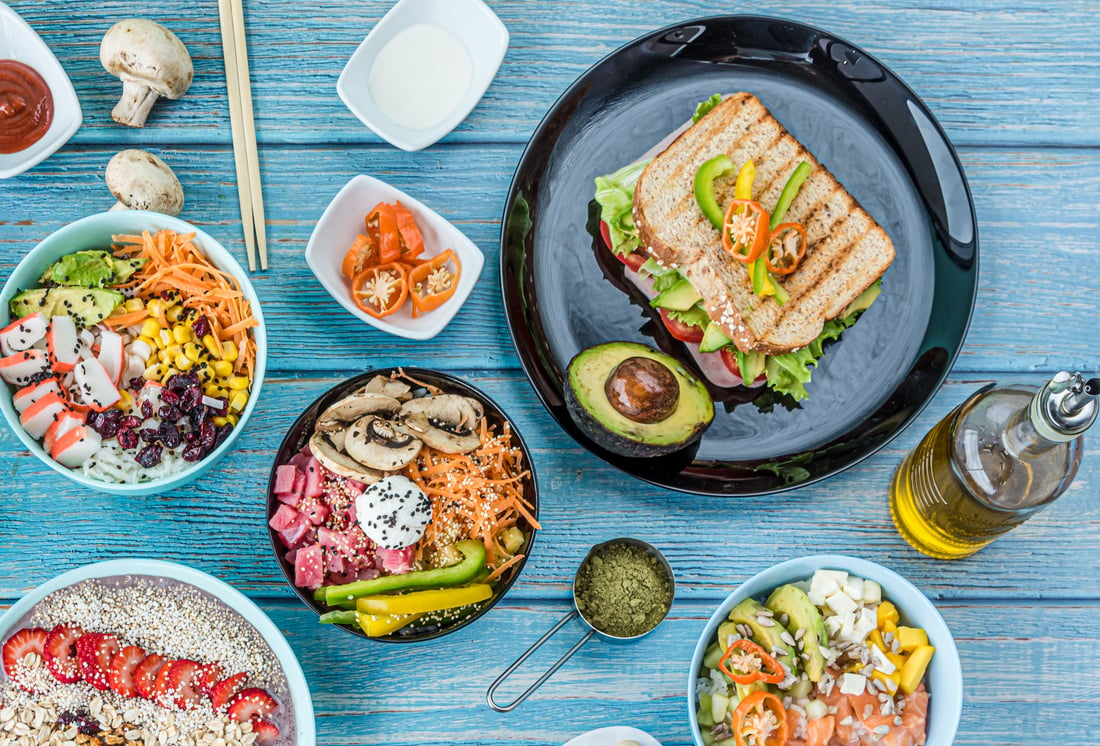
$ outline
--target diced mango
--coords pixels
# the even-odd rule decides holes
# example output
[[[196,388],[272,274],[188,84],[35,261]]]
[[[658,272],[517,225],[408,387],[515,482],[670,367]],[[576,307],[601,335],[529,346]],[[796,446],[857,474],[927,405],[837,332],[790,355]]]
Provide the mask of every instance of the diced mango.
[[[901,671],[899,687],[903,694],[909,694],[916,690],[921,681],[934,654],[935,648],[929,645],[918,646],[913,650]]]
[[[887,652],[886,655],[887,659],[891,661],[899,670],[903,668],[908,658],[907,654],[903,653],[899,653]]]
[[[125,412],[129,411],[133,405],[133,398],[129,391],[120,388],[119,393],[120,397],[118,402],[116,403],[115,407]]]
[[[881,631],[884,636],[888,633],[892,635],[896,638],[897,634],[897,628],[896,623],[888,619],[880,627]]]
[[[232,395],[229,405],[230,410],[239,412],[243,410],[248,400],[248,393],[245,391],[235,391]]]
[[[921,628],[915,628],[903,626],[897,627],[897,639],[901,650],[906,651],[911,651],[918,647],[928,645],[928,639],[925,630]]]
[[[901,674],[898,670],[890,674],[886,674],[876,668],[872,673],[872,679],[876,679],[882,682],[887,688],[887,692],[893,695],[899,687]]]
[[[867,641],[879,647],[880,650],[886,651],[890,651],[890,646],[885,644],[881,631],[877,629],[873,629],[868,635]]]
[[[877,615],[877,625],[881,630],[886,622],[891,622],[896,626],[899,621],[899,615],[895,605],[888,601],[884,601],[878,606]]]

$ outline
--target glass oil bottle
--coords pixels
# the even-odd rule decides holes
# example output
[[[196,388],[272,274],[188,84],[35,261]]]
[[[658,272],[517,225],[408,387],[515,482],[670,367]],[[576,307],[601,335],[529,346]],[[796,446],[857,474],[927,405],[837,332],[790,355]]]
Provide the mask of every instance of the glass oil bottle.
[[[972,555],[1058,498],[1075,478],[1082,454],[1082,434],[1097,418],[1100,377],[1085,382],[1081,375],[1062,371],[1041,389],[1020,385],[989,386],[977,392],[934,427],[900,465],[890,487],[890,508],[893,521],[904,538],[918,551],[939,559],[956,559]]]

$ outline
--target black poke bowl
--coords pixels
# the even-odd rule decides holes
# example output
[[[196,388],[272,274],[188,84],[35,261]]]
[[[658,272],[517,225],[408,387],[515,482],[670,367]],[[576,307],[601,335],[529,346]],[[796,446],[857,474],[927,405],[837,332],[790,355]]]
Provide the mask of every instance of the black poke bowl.
[[[311,403],[290,427],[277,452],[268,484],[267,513],[269,537],[275,557],[290,587],[306,605],[317,612],[323,622],[368,639],[392,643],[417,642],[438,638],[471,624],[490,610],[515,583],[533,547],[537,529],[538,497],[536,477],[527,446],[512,422],[493,400],[467,382],[445,373],[419,368],[381,368],[362,373],[336,385]],[[322,550],[308,550],[324,562],[337,553],[330,551],[332,533],[322,539],[321,528],[356,533],[346,514],[339,514],[339,502],[305,495],[317,489],[302,488],[298,505],[290,505],[295,493],[276,493],[280,467],[308,464],[309,445],[319,419],[331,406],[362,390],[377,377],[407,382],[414,400],[439,393],[468,397],[480,405],[488,431],[499,435],[507,429],[511,434],[511,446],[518,454],[520,494],[531,520],[519,513],[515,525],[522,534],[522,544],[513,532],[508,554],[518,558],[496,577],[484,578],[488,567],[481,568],[476,576],[462,585],[466,588],[485,582],[492,587],[491,597],[461,607],[428,613],[388,632],[367,634],[360,624],[360,617],[352,608],[353,601],[340,597],[340,605],[332,606],[317,598],[315,589],[298,585],[295,548],[300,551],[315,536]],[[305,540],[288,547],[297,529],[293,523],[286,534],[287,504],[314,525],[305,529]],[[366,484],[340,476],[327,468],[320,469],[322,485],[349,486],[353,495]],[[351,563],[343,569],[343,578],[322,569],[324,586],[354,582]],[[381,594],[390,597],[436,588],[416,586],[369,594],[377,600]],[[327,516],[319,517],[305,500],[322,499],[331,510]],[[369,555],[373,550],[376,565],[382,557],[372,545],[359,553]],[[469,555],[457,552],[456,559],[470,562]],[[282,487],[286,487],[289,472],[284,468]],[[383,576],[392,574],[384,568],[377,568]],[[418,559],[411,572],[420,570]],[[380,630],[387,630],[383,616]],[[436,498],[431,499],[434,514]],[[386,476],[402,473],[394,470]]]

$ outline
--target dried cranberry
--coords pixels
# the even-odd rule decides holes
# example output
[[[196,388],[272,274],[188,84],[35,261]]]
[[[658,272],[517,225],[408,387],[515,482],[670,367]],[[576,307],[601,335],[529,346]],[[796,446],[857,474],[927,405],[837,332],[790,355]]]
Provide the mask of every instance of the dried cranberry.
[[[216,429],[211,420],[207,420],[202,423],[200,431],[200,445],[208,451],[213,449],[216,438]]]
[[[193,429],[199,430],[204,422],[210,418],[210,411],[207,407],[204,406],[200,407],[196,407],[187,413],[187,418]]]
[[[189,388],[197,388],[199,385],[199,379],[197,375],[192,373],[182,373],[171,376],[168,380],[166,385],[169,390],[179,394],[181,394]]]
[[[123,448],[128,449],[134,448],[138,445],[139,439],[137,433],[132,429],[125,427],[123,427],[118,430],[117,437],[119,443]]]
[[[141,390],[144,386],[145,380],[140,377],[134,377],[129,380],[129,388],[136,392]]]
[[[143,400],[141,403],[141,410],[143,418],[149,418],[153,416],[154,410],[152,403],[148,400]]]
[[[229,435],[233,428],[233,424],[228,423],[218,428],[216,432],[215,444],[215,448],[219,447],[226,439]]]
[[[142,467],[149,468],[160,463],[162,455],[162,447],[156,444],[152,444],[141,450],[134,458]]]
[[[148,443],[152,443],[160,438],[159,430],[151,428],[144,428],[139,431],[142,440]]]
[[[132,415],[120,419],[120,426],[125,428],[136,429],[142,425],[143,418]]]
[[[117,409],[110,409],[103,413],[104,419],[108,422],[114,423],[117,426],[120,422],[123,416],[121,411]]]
[[[184,448],[182,452],[182,458],[186,461],[193,462],[203,459],[204,451],[201,445],[195,443]]]
[[[91,427],[98,432],[104,419],[104,414],[101,412],[91,411],[86,416],[86,423]]]
[[[228,410],[228,399],[221,397],[210,397],[210,400],[217,402],[218,406],[210,406],[209,403],[207,405],[214,414],[224,416]]]
[[[203,396],[202,391],[196,387],[186,389],[182,395],[179,407],[183,412],[190,412],[202,404]]]
[[[194,431],[188,431],[184,433],[184,437],[185,441],[189,444],[197,444],[199,440],[199,434]]]
[[[159,408],[158,413],[161,420],[174,423],[181,419],[184,415],[182,411],[176,406],[169,404],[164,404]]]
[[[179,404],[180,397],[179,393],[167,387],[162,390],[160,398],[162,403],[166,404],[175,405]]]
[[[118,421],[108,419],[103,421],[100,428],[97,432],[103,437],[108,439],[116,436],[120,429]]]
[[[192,329],[195,335],[201,339],[203,337],[211,332],[211,330],[209,322],[205,316],[199,316],[192,324]]]
[[[162,422],[159,427],[159,430],[164,446],[170,449],[173,449],[179,446],[181,442],[181,437],[179,431],[176,426],[168,422]]]

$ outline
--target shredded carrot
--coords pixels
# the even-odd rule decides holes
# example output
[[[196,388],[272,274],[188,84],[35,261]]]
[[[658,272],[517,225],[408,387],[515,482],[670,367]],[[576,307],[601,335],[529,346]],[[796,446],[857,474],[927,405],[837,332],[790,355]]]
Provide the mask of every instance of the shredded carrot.
[[[147,309],[142,308],[138,310],[111,316],[103,320],[104,324],[112,329],[126,328],[140,323],[148,317],[149,313]]]
[[[498,578],[509,568],[523,559],[525,555],[520,554],[516,554],[499,566],[487,576],[483,582],[490,582]]]
[[[233,341],[239,351],[234,367],[236,373],[254,377],[256,344],[247,330],[258,325],[248,300],[244,298],[237,278],[215,267],[194,244],[195,233],[181,234],[163,228],[154,235],[145,230],[141,235],[115,235],[114,256],[129,258],[146,258],[147,262],[124,287],[132,290],[138,295],[159,296],[164,293],[183,294],[183,305],[206,317],[218,342]],[[117,327],[128,326],[141,321],[135,313],[106,320],[108,324]],[[119,323],[133,315],[134,322]]]

